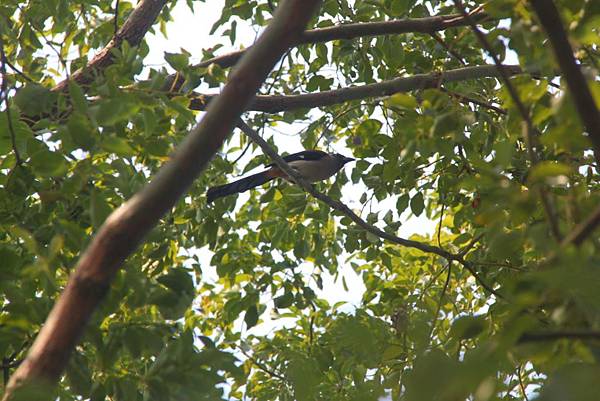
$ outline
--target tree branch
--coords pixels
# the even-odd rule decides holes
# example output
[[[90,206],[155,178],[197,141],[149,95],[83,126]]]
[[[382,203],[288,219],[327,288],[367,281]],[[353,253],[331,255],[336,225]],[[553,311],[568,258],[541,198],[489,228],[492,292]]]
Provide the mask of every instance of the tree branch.
[[[562,247],[572,244],[579,246],[598,226],[600,223],[600,206],[598,206],[586,219],[575,227],[564,239],[561,244]]]
[[[600,332],[596,331],[576,330],[564,330],[566,331],[544,332],[533,332],[525,333],[519,338],[518,343],[549,341],[564,339],[591,340],[600,340]]]
[[[7,125],[11,140],[11,144],[15,157],[17,167],[23,163],[16,143],[16,136],[12,121],[9,99],[9,92],[7,79],[8,79],[6,70],[7,60],[4,50],[4,43],[0,34],[0,73],[2,76],[2,81],[0,85],[0,106],[3,101],[5,104],[5,109],[7,120]]]
[[[496,78],[500,76],[502,71],[509,75],[516,75],[523,72],[519,65],[502,65],[500,69],[493,65],[484,65],[460,68],[439,73],[419,74],[408,77],[402,77],[383,82],[314,93],[291,95],[273,95],[267,96],[259,95],[254,98],[248,107],[249,110],[273,113],[300,108],[314,108],[332,105],[354,100],[377,97],[391,96],[396,93],[429,88],[438,88],[442,83],[492,77]],[[213,94],[197,94],[191,99],[189,107],[194,110],[204,110],[211,101],[219,95]]]
[[[286,163],[280,155],[257,133],[242,120],[238,120],[238,127],[268,155],[278,167],[294,180],[297,184],[314,197],[330,206],[331,208],[340,212],[349,218],[362,228],[375,235],[390,242],[403,246],[417,249],[427,253],[432,253],[442,257],[450,261],[456,260],[462,263],[462,258],[438,247],[421,242],[405,239],[386,232],[368,223],[355,213],[347,206],[341,202],[333,199],[318,191],[300,175]]]
[[[450,28],[469,24],[464,16],[457,14],[419,18],[395,20],[376,22],[344,24],[330,27],[306,30],[295,45],[319,43],[336,40],[348,40],[363,37],[408,33],[421,33],[430,34]],[[252,48],[250,47],[206,60],[191,68],[205,68],[214,63],[223,68],[234,66],[246,50]],[[179,91],[184,82],[184,78],[178,73],[168,75],[164,88],[169,88],[175,92]],[[470,15],[471,20],[479,22],[489,17],[479,8]]]
[[[510,81],[509,76],[502,68],[502,65],[494,50],[483,32],[478,28],[465,9],[461,0],[455,0],[456,5],[468,21],[471,28],[478,40],[493,60],[495,65],[500,69],[500,75],[510,96],[515,104],[519,113],[525,124],[523,130],[524,138],[526,142],[529,156],[532,167],[538,163],[538,159],[536,151],[536,143],[534,133],[537,132],[530,117],[528,110],[520,98],[517,91]],[[553,235],[557,242],[560,242],[562,238],[555,216],[556,216],[553,205],[544,187],[540,186],[538,190],[541,200],[542,205]]]
[[[76,71],[71,77],[64,80],[55,86],[52,90],[58,92],[66,90],[69,81],[72,80],[80,84],[86,84],[91,83],[94,77],[94,73],[105,68],[113,63],[113,57],[112,50],[120,47],[123,41],[127,41],[131,46],[137,46],[141,41],[146,33],[153,24],[164,6],[170,0],[141,0],[129,16],[121,28],[116,33],[111,41],[97,54],[92,59],[87,66]]]
[[[23,385],[33,381],[56,383],[67,364],[69,355],[82,333],[85,325],[109,288],[111,282],[121,265],[158,221],[174,205],[209,162],[231,132],[237,120],[278,60],[292,44],[296,42],[320,2],[316,0],[285,0],[277,10],[271,23],[231,75],[219,98],[214,101],[201,121],[191,131],[172,158],[158,173],[149,184],[109,216],[80,258],[64,290],[52,310],[24,361],[11,378],[3,398],[4,401],[14,399],[16,390]]]
[[[536,13],[552,45],[557,60],[565,78],[568,87],[572,95],[573,101],[593,145],[597,161],[600,163],[600,114],[589,87],[573,55],[573,50],[570,44],[559,14],[554,2],[550,0],[529,0]]]
[[[459,102],[468,104],[471,103],[490,110],[494,111],[499,114],[504,115],[508,114],[504,109],[489,103],[458,93],[450,91],[444,87],[440,87],[439,90],[458,100]]]
[[[462,13],[480,43],[484,48],[499,69],[500,76],[524,121],[526,121],[529,126],[531,132],[533,132],[533,126],[527,110],[520,99],[516,90],[510,81],[509,76],[504,70],[500,61],[486,37],[478,28],[475,21],[474,21],[469,13],[465,9],[461,0],[455,0],[455,4]]]
[[[288,164],[260,135],[250,127],[241,119],[239,119],[237,125],[244,133],[262,149],[264,153],[270,157],[276,165],[306,191],[316,198],[349,218],[358,226],[378,237],[401,246],[417,249],[425,253],[431,253],[442,257],[449,261],[457,261],[467,269],[482,286],[486,290],[499,298],[504,297],[496,291],[482,280],[475,271],[471,263],[465,260],[462,254],[455,254],[438,247],[423,242],[406,239],[386,232],[368,223],[355,213],[341,201],[335,200],[317,190],[292,168]]]

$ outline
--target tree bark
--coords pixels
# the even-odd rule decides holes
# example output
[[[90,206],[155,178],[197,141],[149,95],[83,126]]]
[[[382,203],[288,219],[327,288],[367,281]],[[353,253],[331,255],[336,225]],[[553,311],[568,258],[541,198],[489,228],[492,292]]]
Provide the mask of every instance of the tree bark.
[[[296,42],[320,2],[316,0],[286,0],[278,8],[272,21],[255,45],[243,58],[239,66],[232,74],[221,95],[211,104],[205,116],[180,145],[172,160],[166,164],[145,188],[111,214],[82,255],[64,290],[52,310],[24,361],[10,379],[3,397],[4,401],[14,399],[16,391],[27,384],[42,383],[53,385],[57,382],[65,368],[70,354],[84,330],[86,323],[108,290],[111,282],[124,261],[136,248],[145,235],[155,226],[162,215],[172,207],[206,166],[231,132],[237,120],[280,57]]]
[[[53,88],[53,91],[60,92],[67,89],[69,81],[74,81],[80,84],[86,84],[91,82],[94,78],[93,71],[102,70],[113,63],[113,57],[112,50],[120,47],[123,41],[127,41],[131,46],[137,46],[154,23],[160,12],[168,0],[141,0],[112,40],[97,54],[91,60],[86,67],[78,70],[70,77],[62,81]]]
[[[343,24],[330,27],[306,30],[294,45],[319,43],[336,40],[348,40],[360,37],[365,37],[413,32],[430,34],[434,32],[441,31],[454,27],[468,25],[468,21],[464,16],[457,14],[428,17],[364,23]],[[197,64],[192,68],[205,68],[212,64],[216,64],[223,68],[232,67],[250,47],[249,48],[236,51],[209,59]],[[185,81],[178,73],[168,75],[164,88],[177,93]],[[469,15],[472,20],[479,22],[489,17],[479,9]]]

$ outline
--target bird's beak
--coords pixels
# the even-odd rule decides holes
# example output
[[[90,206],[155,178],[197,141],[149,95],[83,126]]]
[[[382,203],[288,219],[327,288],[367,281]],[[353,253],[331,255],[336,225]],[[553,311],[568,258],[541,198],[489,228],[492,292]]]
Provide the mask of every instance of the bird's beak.
[[[343,164],[345,164],[349,162],[355,161],[355,159],[350,157],[344,157],[343,160]]]

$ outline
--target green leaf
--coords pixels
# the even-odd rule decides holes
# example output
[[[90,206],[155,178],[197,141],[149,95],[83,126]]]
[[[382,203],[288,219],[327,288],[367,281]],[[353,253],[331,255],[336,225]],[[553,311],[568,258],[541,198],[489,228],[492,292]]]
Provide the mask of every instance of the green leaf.
[[[315,360],[306,358],[299,356],[295,356],[290,363],[287,370],[286,375],[290,379],[293,384],[295,399],[299,401],[309,401],[314,400],[320,380],[318,365]]]
[[[282,309],[290,307],[293,303],[294,299],[293,293],[289,291],[285,291],[284,295],[274,298],[274,304],[276,308],[280,308]]]
[[[412,110],[416,109],[418,105],[417,101],[414,97],[409,94],[401,92],[399,92],[386,99],[386,105],[405,109]]]
[[[52,110],[52,107],[55,103],[58,95],[54,92],[52,92],[47,88],[41,85],[34,83],[29,83],[18,91],[14,98],[15,102],[25,115],[35,116]]]
[[[396,208],[398,213],[400,214],[408,207],[410,199],[410,197],[408,194],[404,194],[400,196],[399,196],[396,203]]]
[[[189,65],[189,54],[181,54],[165,52],[164,57],[167,62],[171,67],[177,71],[182,71],[186,69]]]
[[[482,316],[463,316],[456,319],[453,323],[451,328],[450,333],[451,338],[461,340],[466,339],[470,339],[475,337],[482,333],[485,328],[486,324],[485,318]]]
[[[80,113],[85,114],[87,113],[87,101],[85,97],[84,93],[80,86],[74,81],[70,80],[68,85],[69,93],[71,98],[72,104],[75,110]]]
[[[419,192],[413,196],[410,201],[410,206],[411,210],[415,216],[420,216],[422,213],[424,209],[424,202],[423,193]]]
[[[112,211],[112,208],[105,198],[104,193],[100,191],[95,190],[91,192],[90,201],[90,214],[94,227],[99,228]]]
[[[572,168],[568,165],[563,163],[548,161],[542,161],[534,166],[531,170],[528,178],[530,182],[534,183],[543,181],[550,177],[556,177],[563,176],[568,177],[572,172]]]
[[[33,169],[38,175],[46,177],[56,177],[64,175],[68,168],[66,161],[60,153],[51,151],[47,150],[40,150],[33,154],[31,157],[30,163]]]

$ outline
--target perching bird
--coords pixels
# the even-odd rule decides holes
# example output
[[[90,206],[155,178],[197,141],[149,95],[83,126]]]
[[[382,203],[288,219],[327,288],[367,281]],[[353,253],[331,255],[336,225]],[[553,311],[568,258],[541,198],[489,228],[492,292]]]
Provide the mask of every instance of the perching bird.
[[[328,153],[316,150],[308,150],[282,157],[286,162],[309,182],[313,182],[327,179],[335,174],[347,163],[355,159],[336,153]],[[219,198],[229,195],[243,192],[261,185],[278,177],[290,179],[280,168],[273,164],[268,164],[270,168],[264,171],[227,184],[222,185],[209,188],[207,192],[207,202],[210,203]]]

